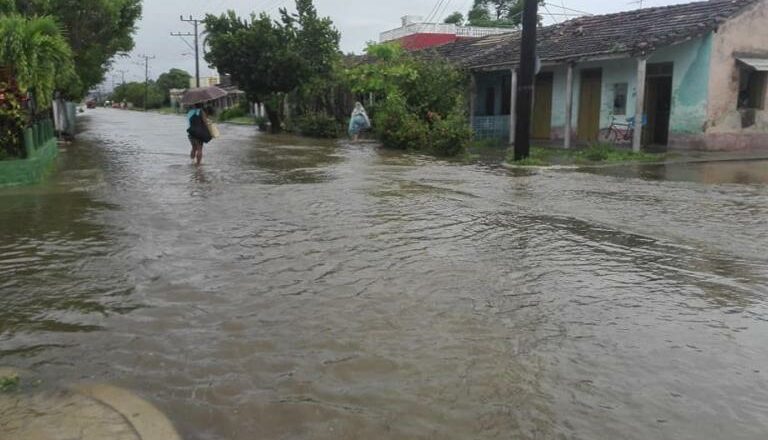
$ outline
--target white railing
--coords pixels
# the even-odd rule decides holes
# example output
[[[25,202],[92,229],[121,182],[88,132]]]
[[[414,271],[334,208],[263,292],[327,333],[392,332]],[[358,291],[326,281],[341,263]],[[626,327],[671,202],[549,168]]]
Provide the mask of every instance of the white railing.
[[[491,28],[458,26],[454,24],[422,23],[415,23],[405,26],[384,32],[380,34],[380,42],[392,41],[416,34],[444,34],[455,35],[459,37],[482,37],[490,35],[495,35],[512,32],[514,30],[507,28]]]

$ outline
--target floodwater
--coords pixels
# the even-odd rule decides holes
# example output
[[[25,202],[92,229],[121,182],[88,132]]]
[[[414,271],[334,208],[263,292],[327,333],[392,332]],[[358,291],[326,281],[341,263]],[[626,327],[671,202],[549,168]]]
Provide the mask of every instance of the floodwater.
[[[369,144],[353,145],[256,134],[251,127],[223,127],[223,137],[207,147],[203,167],[190,165],[183,118],[100,109],[83,117],[84,133],[60,158],[58,171],[45,185],[0,190],[0,365],[29,369],[44,379],[42,387],[96,381],[128,388],[162,408],[186,439],[731,439],[766,439],[768,434],[768,196],[766,162],[578,171],[510,172],[492,164],[466,165],[382,151]]]

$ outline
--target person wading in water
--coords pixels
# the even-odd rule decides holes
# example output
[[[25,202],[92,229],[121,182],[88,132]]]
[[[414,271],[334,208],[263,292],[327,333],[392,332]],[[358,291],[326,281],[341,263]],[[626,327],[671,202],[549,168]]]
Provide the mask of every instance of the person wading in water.
[[[192,147],[190,155],[191,159],[200,165],[203,157],[203,145],[212,139],[208,124],[207,116],[202,104],[196,104],[187,114],[189,124],[187,131],[190,142]]]
[[[349,131],[349,135],[354,142],[358,141],[361,132],[371,128],[371,123],[364,107],[360,102],[356,102],[355,107],[351,115],[348,131]]]

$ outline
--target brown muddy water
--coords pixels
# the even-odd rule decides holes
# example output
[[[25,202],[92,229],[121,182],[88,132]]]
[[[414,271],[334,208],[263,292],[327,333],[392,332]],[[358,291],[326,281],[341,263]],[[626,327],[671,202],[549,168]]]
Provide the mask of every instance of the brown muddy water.
[[[208,146],[203,167],[190,166],[183,118],[97,109],[83,118],[84,133],[59,159],[58,171],[45,185],[0,190],[0,364],[31,370],[44,379],[41,387],[84,382],[108,383],[133,390],[165,411],[186,439],[768,439],[768,199],[765,162],[741,163],[735,175],[713,165],[607,170],[596,172],[553,171],[512,173],[493,165],[466,165],[381,151],[371,146],[257,135],[251,127],[224,127],[223,138]]]

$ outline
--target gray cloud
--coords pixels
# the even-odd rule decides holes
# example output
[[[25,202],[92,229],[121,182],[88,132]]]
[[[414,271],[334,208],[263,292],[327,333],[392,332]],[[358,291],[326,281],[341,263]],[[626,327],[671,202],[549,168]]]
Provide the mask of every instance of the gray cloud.
[[[241,15],[265,11],[276,17],[279,7],[292,6],[293,0],[145,0],[143,17],[136,35],[136,47],[130,56],[117,59],[113,70],[127,70],[126,81],[144,80],[144,67],[137,65],[136,55],[145,54],[157,56],[150,64],[150,75],[153,79],[163,72],[175,67],[194,73],[194,58],[190,49],[179,37],[170,37],[170,32],[192,32],[192,25],[179,21],[179,15],[202,17],[207,13],[219,14],[231,8]],[[315,3],[321,15],[330,16],[342,34],[342,51],[360,53],[368,41],[378,40],[379,33],[399,26],[399,18],[404,15],[415,15],[428,16],[439,0],[390,0],[384,1],[362,0],[316,0]],[[549,0],[549,7],[540,11],[546,22],[563,21],[573,12],[562,8],[593,13],[605,13],[636,8],[637,4],[631,1],[599,0]],[[444,0],[444,12],[439,18],[440,21],[451,12],[457,10],[464,12],[471,6],[472,0]],[[658,6],[685,2],[689,0],[645,0],[644,6]],[[203,63],[201,76],[214,73]],[[119,82],[119,76],[107,75],[107,86],[114,80]]]

